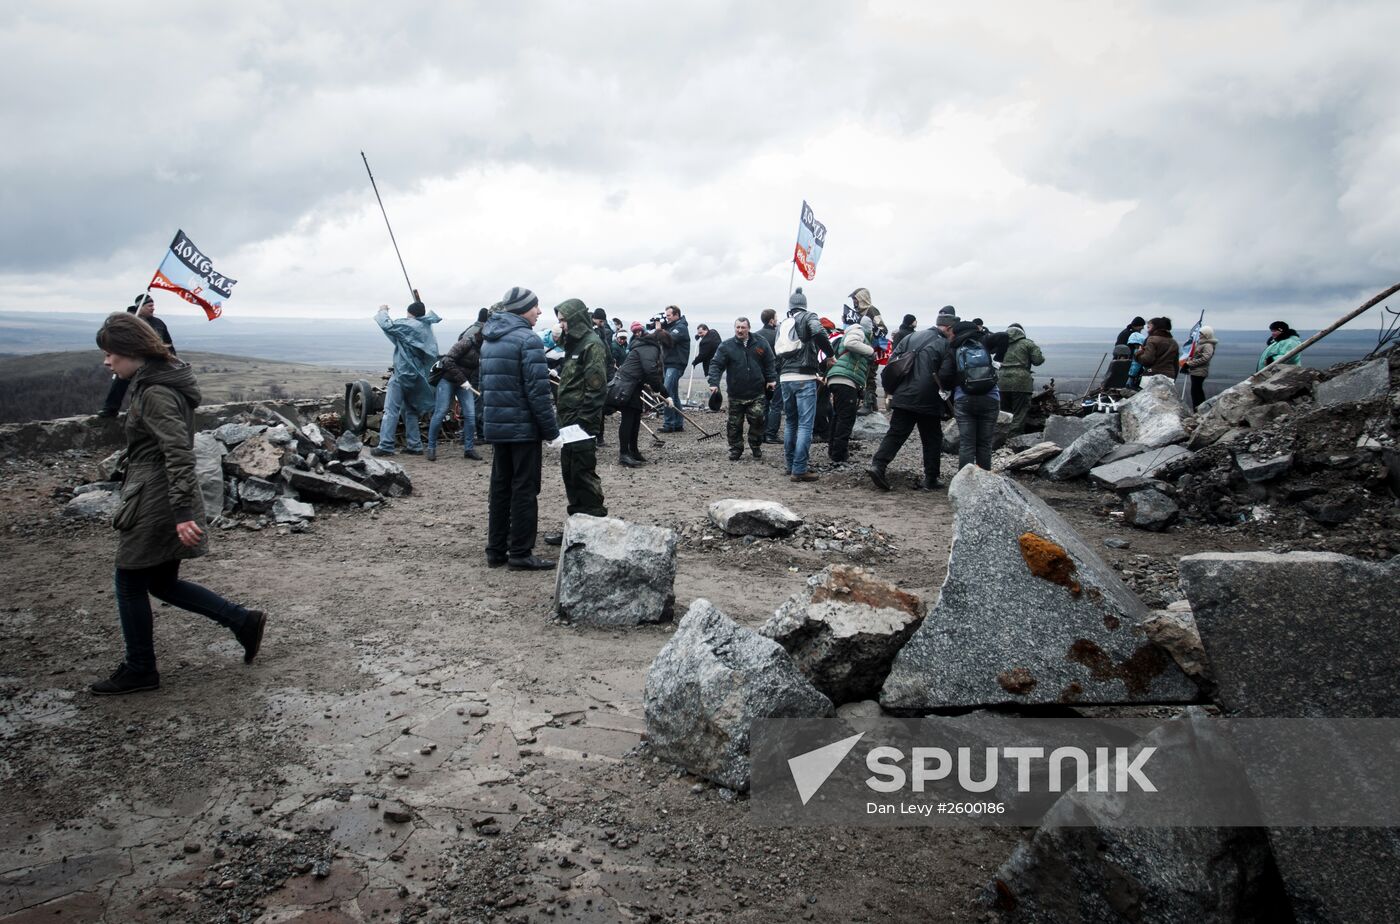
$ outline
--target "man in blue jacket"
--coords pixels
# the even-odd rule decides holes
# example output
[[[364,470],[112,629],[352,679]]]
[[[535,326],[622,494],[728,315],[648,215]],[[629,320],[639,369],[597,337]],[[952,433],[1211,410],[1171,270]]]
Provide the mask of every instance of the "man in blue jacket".
[[[436,390],[428,381],[430,370],[439,357],[438,345],[431,326],[441,320],[434,312],[428,311],[422,302],[416,300],[407,307],[408,317],[390,320],[388,305],[381,305],[374,319],[394,346],[393,371],[387,387],[378,445],[372,449],[372,456],[394,455],[399,417],[403,416],[405,428],[405,453],[418,455],[423,453],[419,420],[421,415],[432,415],[436,400]]]
[[[544,570],[553,568],[555,562],[532,555],[537,533],[537,503],[542,471],[542,441],[553,441],[560,435],[551,398],[549,374],[542,341],[531,329],[541,313],[537,296],[527,288],[515,287],[508,291],[485,323],[481,353],[481,376],[485,436],[494,449],[489,494],[488,540],[485,552],[489,567],[507,566],[512,570]]]

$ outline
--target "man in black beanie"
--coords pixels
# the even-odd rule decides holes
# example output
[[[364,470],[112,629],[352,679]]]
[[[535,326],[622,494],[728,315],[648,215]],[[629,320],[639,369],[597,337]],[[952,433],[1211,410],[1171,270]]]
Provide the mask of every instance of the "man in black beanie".
[[[542,441],[552,441],[559,436],[543,343],[532,329],[540,314],[538,298],[528,288],[516,287],[508,291],[486,322],[483,334],[481,369],[485,436],[494,449],[489,494],[488,540],[485,552],[489,567],[508,565],[511,570],[544,570],[553,568],[555,562],[532,555],[537,535],[538,496],[542,471]]]
[[[155,316],[155,301],[148,292],[139,293],[132,305],[126,308],[127,313],[135,314],[155,330],[162,342],[168,346],[172,354],[176,352],[169,332],[163,321]],[[130,379],[124,379],[114,375],[103,405],[97,416],[109,418],[117,416],[129,384]]]

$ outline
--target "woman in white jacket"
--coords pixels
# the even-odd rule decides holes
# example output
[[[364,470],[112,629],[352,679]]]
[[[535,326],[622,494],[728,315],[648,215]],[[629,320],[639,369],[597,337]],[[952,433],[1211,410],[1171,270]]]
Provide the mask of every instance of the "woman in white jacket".
[[[1218,343],[1211,327],[1202,325],[1199,332],[1199,338],[1192,356],[1185,363],[1190,379],[1191,406],[1193,410],[1205,401],[1204,383],[1209,373],[1209,367]]]

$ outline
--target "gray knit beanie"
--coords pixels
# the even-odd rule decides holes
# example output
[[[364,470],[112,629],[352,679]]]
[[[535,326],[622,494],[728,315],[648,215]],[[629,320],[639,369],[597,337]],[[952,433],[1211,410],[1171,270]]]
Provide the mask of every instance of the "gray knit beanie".
[[[799,286],[790,296],[788,301],[789,311],[799,308],[803,309],[807,309],[807,300],[802,288]]]
[[[536,307],[539,303],[538,297],[529,289],[522,287],[514,287],[505,294],[500,303],[502,310],[517,314],[523,314]]]
[[[940,327],[950,327],[959,322],[959,318],[953,306],[947,305],[940,309],[934,325]]]

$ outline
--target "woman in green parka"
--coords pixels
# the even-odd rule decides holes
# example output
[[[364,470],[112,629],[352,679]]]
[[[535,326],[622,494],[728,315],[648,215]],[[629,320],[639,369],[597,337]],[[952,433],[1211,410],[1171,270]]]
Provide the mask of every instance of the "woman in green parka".
[[[1256,372],[1277,361],[1284,355],[1300,345],[1301,341],[1299,334],[1285,321],[1275,321],[1270,326],[1270,335],[1257,363]],[[1300,358],[1295,356],[1287,360],[1287,364],[1300,365]]]
[[[126,473],[113,525],[118,531],[115,576],[115,594],[125,646],[125,658],[112,676],[89,687],[95,695],[116,695],[158,689],[150,597],[210,618],[232,631],[244,649],[244,663],[251,663],[259,649],[266,621],[263,611],[245,609],[196,584],[179,579],[180,561],[207,553],[203,503],[196,476],[193,447],[194,411],[201,398],[191,366],[178,360],[148,325],[123,311],[109,316],[95,337],[104,354],[104,363],[115,375],[130,382],[131,400],[125,423]]]

